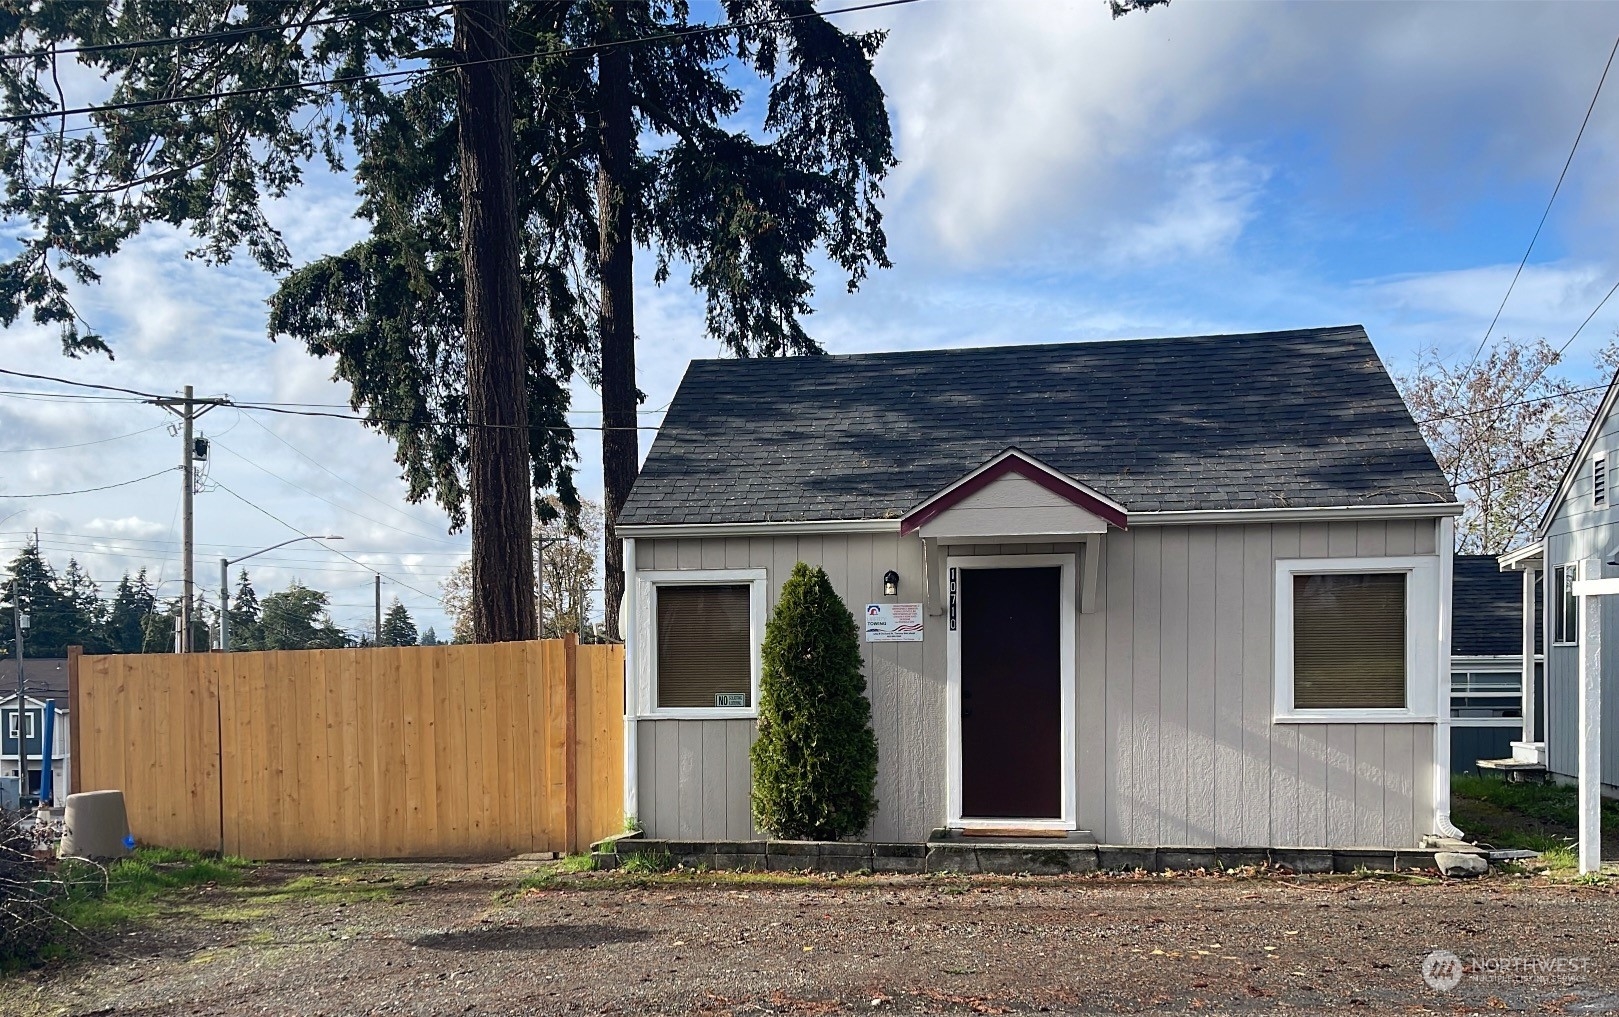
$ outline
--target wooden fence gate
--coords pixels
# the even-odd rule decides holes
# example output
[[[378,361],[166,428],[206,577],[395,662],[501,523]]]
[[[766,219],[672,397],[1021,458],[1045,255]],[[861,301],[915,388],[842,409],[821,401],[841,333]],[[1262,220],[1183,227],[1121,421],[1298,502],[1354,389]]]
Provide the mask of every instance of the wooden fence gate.
[[[72,790],[122,789],[133,832],[142,842],[223,852],[258,859],[313,858],[489,857],[541,851],[578,851],[623,827],[623,647],[577,643],[571,639],[481,645],[219,653],[87,656],[70,649]]]

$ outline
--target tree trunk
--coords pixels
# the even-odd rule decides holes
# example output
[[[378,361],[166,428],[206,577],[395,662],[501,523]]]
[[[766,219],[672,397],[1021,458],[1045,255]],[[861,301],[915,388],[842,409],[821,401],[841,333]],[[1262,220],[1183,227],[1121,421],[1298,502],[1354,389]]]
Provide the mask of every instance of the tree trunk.
[[[463,0],[454,5],[454,48],[465,65],[457,75],[462,212],[461,250],[465,283],[465,330],[469,429],[469,474],[472,539],[472,624],[474,641],[482,643],[536,638],[532,530],[532,501],[528,446],[528,407],[515,188],[510,62],[479,63],[509,55],[506,0]]]
[[[637,389],[635,378],[635,358],[632,208],[625,195],[632,170],[634,135],[629,88],[629,54],[624,47],[602,50],[598,56],[600,157],[597,186],[599,229],[601,387],[604,500],[604,605],[606,639],[620,640],[619,609],[626,585],[621,542],[616,531],[616,521],[638,472]],[[620,3],[605,3],[606,38],[621,39],[627,35],[626,17]]]

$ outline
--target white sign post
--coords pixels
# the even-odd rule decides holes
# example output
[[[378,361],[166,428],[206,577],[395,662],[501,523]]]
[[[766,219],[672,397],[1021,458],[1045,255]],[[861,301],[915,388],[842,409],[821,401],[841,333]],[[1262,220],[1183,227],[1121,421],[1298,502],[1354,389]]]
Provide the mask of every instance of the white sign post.
[[[1578,788],[1578,861],[1580,874],[1599,872],[1601,867],[1601,624],[1601,596],[1619,595],[1619,578],[1593,578],[1577,580],[1572,587],[1579,606],[1578,631],[1580,650],[1578,701],[1578,739],[1577,762]],[[1580,576],[1601,576],[1600,560],[1588,559],[1580,567]]]
[[[884,642],[922,642],[924,636],[923,605],[919,603],[874,603],[866,605],[864,627],[865,641],[869,643]]]

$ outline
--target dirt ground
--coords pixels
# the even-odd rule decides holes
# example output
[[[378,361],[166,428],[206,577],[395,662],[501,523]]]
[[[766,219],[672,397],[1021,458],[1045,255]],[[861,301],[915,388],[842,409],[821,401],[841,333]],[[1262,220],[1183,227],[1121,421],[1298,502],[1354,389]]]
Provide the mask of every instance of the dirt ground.
[[[1619,889],[1504,875],[1468,882],[1317,877],[861,878],[591,874],[535,876],[535,863],[282,866],[261,868],[247,886],[198,890],[172,903],[167,918],[102,940],[83,960],[0,981],[0,1014],[35,1014],[621,1014],[1022,1013],[1619,1012]],[[1422,962],[1435,949],[1484,965],[1444,993],[1424,984]]]

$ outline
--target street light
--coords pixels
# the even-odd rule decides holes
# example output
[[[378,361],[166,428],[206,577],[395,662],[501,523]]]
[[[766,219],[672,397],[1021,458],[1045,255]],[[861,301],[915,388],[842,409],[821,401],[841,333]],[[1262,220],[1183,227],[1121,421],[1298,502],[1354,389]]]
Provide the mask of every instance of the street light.
[[[220,558],[221,593],[220,604],[220,648],[222,652],[228,651],[228,569],[230,565],[239,563],[268,552],[290,544],[306,540],[342,540],[340,535],[305,535],[286,540],[276,544],[233,559]]]

